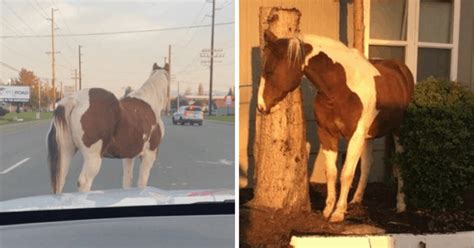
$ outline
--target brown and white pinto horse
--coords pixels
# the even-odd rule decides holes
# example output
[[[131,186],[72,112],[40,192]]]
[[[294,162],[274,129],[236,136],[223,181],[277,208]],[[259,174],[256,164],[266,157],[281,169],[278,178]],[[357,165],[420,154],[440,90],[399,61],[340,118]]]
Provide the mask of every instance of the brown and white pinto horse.
[[[164,134],[164,125],[161,119],[161,112],[168,102],[167,90],[169,82],[168,65],[161,69],[155,62],[151,75],[142,87],[119,100],[109,91],[99,88],[85,89],[61,100],[55,110],[51,128],[47,137],[49,167],[51,176],[52,192],[57,194],[62,192],[71,159],[79,148],[84,158],[84,162],[78,181],[78,191],[83,192],[90,191],[94,179],[100,169],[102,158],[123,158],[123,188],[132,187],[133,164],[135,156],[141,157],[141,165],[139,169],[139,177],[137,185],[142,188],[146,187],[151,169],[155,160],[159,145]]]
[[[390,60],[368,62],[357,50],[349,48],[338,41],[323,37],[311,35],[302,40],[297,38],[278,39],[272,32],[265,32],[264,67],[258,91],[258,108],[260,112],[267,113],[272,112],[280,101],[290,92],[297,88],[304,74],[318,90],[313,105],[318,127],[320,146],[315,166],[326,166],[327,190],[326,206],[323,212],[324,217],[329,218],[333,222],[342,221],[347,207],[347,198],[359,158],[361,158],[361,176],[352,202],[361,203],[372,161],[372,139],[393,134],[397,151],[402,149],[398,144],[399,127],[403,119],[405,111],[413,95],[414,85],[413,77],[406,65]],[[335,211],[337,170],[336,163],[338,148],[338,140],[342,136],[348,141],[347,156],[340,176],[341,188]],[[397,212],[405,211],[404,195],[402,191],[403,181],[397,165],[393,170],[398,179]]]

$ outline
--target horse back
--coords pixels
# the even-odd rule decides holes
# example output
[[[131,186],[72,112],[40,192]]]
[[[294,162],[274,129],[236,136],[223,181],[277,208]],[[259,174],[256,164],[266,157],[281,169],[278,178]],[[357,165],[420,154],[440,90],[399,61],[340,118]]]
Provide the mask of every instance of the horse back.
[[[113,138],[108,146],[104,156],[114,158],[132,158],[140,154],[144,148],[145,143],[149,142],[149,150],[155,150],[159,143],[161,138],[161,132],[155,115],[150,105],[144,101],[140,99],[132,97],[125,97],[119,101],[120,109],[120,120],[114,134]]]
[[[379,71],[380,75],[374,77],[376,92],[376,109],[379,111],[368,132],[369,136],[374,137],[380,137],[385,135],[398,129],[403,120],[404,114],[412,98],[414,89],[414,80],[410,71],[406,65],[400,62],[393,60],[376,60],[371,62],[378,71]]]
[[[80,119],[81,124],[83,131],[82,141],[85,146],[89,147],[96,143],[97,141],[102,140],[102,153],[107,146],[107,145],[111,140],[118,125],[120,120],[120,110],[119,103],[115,95],[108,91],[100,88],[91,88],[88,92],[89,100],[89,107],[83,114]]]

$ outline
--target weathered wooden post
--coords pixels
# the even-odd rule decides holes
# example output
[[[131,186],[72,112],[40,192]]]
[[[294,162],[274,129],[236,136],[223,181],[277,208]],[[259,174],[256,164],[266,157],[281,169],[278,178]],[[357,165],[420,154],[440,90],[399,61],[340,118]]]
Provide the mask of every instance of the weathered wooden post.
[[[365,30],[364,23],[364,11],[363,0],[354,0],[354,9],[353,13],[354,19],[354,48],[358,49],[363,55],[364,53],[364,28]]]
[[[310,212],[309,188],[307,172],[308,151],[306,145],[306,123],[303,111],[301,86],[296,89],[290,93],[274,108],[278,109],[271,114],[265,115],[257,114],[256,125],[256,134],[254,146],[255,162],[255,180],[254,197],[249,206],[283,211],[285,213]],[[261,7],[260,12],[260,46],[262,50],[265,44],[263,36],[265,30],[271,30],[278,38],[291,37],[299,33],[299,23],[301,15],[300,11],[296,9],[274,8]]]

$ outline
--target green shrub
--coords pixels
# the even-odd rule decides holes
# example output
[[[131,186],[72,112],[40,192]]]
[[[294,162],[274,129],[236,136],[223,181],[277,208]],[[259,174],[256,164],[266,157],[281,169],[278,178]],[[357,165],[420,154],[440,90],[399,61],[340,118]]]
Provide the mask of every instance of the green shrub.
[[[404,153],[396,155],[395,161],[401,165],[403,178],[405,183],[404,188],[408,204],[417,208],[425,208],[437,210],[442,210],[459,207],[462,203],[462,193],[473,185],[474,169],[474,93],[454,82],[444,81],[431,78],[416,85],[413,102],[409,106],[405,120],[401,127],[401,134],[400,141],[404,149]]]

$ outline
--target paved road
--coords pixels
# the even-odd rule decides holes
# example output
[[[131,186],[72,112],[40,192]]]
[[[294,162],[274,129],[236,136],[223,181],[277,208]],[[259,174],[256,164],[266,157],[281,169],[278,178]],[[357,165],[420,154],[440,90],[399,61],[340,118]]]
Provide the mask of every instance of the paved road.
[[[206,122],[201,126],[173,126],[170,120],[165,117],[165,136],[160,148],[157,159],[152,169],[148,185],[164,189],[197,189],[220,188],[234,188],[234,125],[215,122]],[[40,121],[12,125],[0,126],[0,201],[22,197],[46,194],[50,193],[49,173],[46,159],[47,153],[45,138],[50,125],[50,121]],[[122,167],[120,159],[104,159],[101,169],[92,186],[93,190],[121,188]],[[72,161],[64,192],[73,192],[77,191],[76,183],[82,166],[83,156],[78,152]],[[134,180],[136,184],[139,159],[135,159]]]

